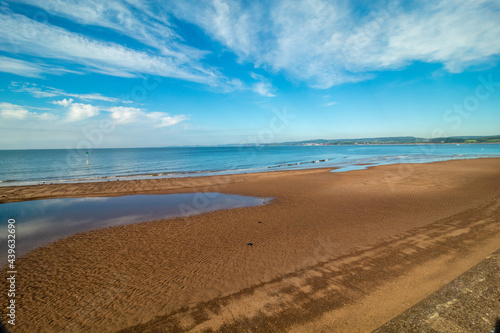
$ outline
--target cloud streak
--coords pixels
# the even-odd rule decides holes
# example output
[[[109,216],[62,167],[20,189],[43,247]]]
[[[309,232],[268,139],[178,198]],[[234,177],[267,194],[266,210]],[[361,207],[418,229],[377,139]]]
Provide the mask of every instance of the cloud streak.
[[[64,96],[76,98],[83,100],[94,100],[117,103],[120,102],[127,103],[131,103],[131,101],[123,101],[117,98],[110,97],[101,95],[100,93],[83,94],[70,93],[57,88],[42,86],[36,84],[25,82],[11,82],[9,89],[14,92],[24,93],[28,93],[37,98],[43,98],[60,96]]]
[[[74,73],[78,74],[78,72],[69,70],[56,66],[47,66],[47,65],[30,62],[3,56],[0,56],[0,72],[15,74],[27,77],[38,78],[42,78],[44,73],[49,73],[53,75],[61,75],[69,73]]]
[[[159,51],[163,55],[188,60],[201,59],[208,53],[182,43],[182,38],[177,34],[169,20],[170,15],[152,2],[148,3],[139,1],[122,1],[110,0],[106,1],[94,0],[68,0],[64,1],[56,0],[20,0],[20,2],[40,8],[52,15],[64,17],[80,24],[97,26],[107,28],[132,38]]]
[[[326,107],[328,107],[333,106],[339,103],[335,101],[331,101],[333,102],[328,102],[323,105]]]

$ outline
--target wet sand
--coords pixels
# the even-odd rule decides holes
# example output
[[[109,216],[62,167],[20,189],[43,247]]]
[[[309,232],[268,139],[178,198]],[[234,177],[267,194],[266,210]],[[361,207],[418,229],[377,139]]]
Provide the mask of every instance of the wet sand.
[[[278,332],[283,331],[367,332],[375,329],[426,297],[475,265],[500,247],[500,159],[479,159],[420,164],[382,166],[344,173],[329,173],[330,169],[321,169],[195,178],[146,180],[22,187],[0,187],[0,201],[8,202],[49,198],[157,193],[215,192],[276,198],[270,205],[219,211],[200,215],[97,230],[74,235],[33,251],[17,261],[18,276],[17,317],[16,332],[91,331],[226,331]],[[192,211],[210,204],[210,198],[201,194],[188,209]],[[3,305],[6,291],[0,290]]]

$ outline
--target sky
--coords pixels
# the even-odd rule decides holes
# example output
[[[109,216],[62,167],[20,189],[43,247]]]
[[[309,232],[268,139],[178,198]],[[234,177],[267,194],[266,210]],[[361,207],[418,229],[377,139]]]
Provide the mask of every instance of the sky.
[[[347,1],[303,0],[248,1],[230,0],[186,0],[152,1],[130,0],[20,0],[0,2],[0,149],[149,147],[265,143],[307,140],[401,136],[434,137],[500,134],[500,0]]]

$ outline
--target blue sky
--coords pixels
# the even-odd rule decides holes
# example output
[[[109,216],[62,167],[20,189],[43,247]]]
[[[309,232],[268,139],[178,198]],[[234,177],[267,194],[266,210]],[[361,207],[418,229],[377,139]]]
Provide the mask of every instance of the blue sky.
[[[253,1],[221,0],[205,1],[173,0],[169,1],[21,0],[0,1],[0,149],[131,147],[283,142],[322,138],[326,139],[395,136],[436,137],[440,136],[500,134],[500,2],[496,0],[352,1],[295,0]]]

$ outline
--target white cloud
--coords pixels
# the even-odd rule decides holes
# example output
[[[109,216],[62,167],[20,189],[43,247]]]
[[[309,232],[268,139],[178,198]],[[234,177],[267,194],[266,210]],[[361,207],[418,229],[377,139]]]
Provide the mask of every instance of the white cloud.
[[[38,115],[38,118],[42,120],[46,120],[51,121],[56,120],[58,119],[57,115],[56,115],[52,113],[43,113]]]
[[[99,108],[89,104],[73,103],[72,103],[69,109],[68,115],[67,117],[67,121],[74,122],[72,121],[77,121],[93,117],[99,114]]]
[[[167,3],[175,15],[200,26],[211,36],[237,54],[241,62],[249,62],[274,72],[281,71],[294,80],[306,81],[311,86],[323,88],[347,82],[355,82],[371,78],[370,72],[401,68],[415,61],[441,63],[449,72],[460,72],[469,66],[481,63],[500,53],[500,26],[498,22],[500,7],[497,0],[468,1],[424,0],[409,6],[398,6],[398,1],[363,2],[364,15],[355,6],[355,2],[312,0],[257,2],[248,3],[235,0],[217,0],[201,4],[197,1],[184,0]]]
[[[149,74],[175,78],[212,85],[224,84],[225,80],[217,71],[203,66],[184,54],[174,52],[167,55],[157,55],[147,51],[137,51],[115,43],[101,41],[51,25],[44,23],[38,22],[22,15],[11,13],[6,14],[0,13],[0,30],[2,34],[0,38],[0,50],[25,54],[46,58],[64,60],[83,66],[89,71],[110,75],[126,77],[136,77],[142,74]]]
[[[67,99],[52,101],[51,104],[59,105],[65,108],[67,112],[63,120],[66,123],[70,123],[85,120],[99,115],[101,111],[109,112],[110,118],[117,124],[130,124],[142,126],[147,125],[149,127],[160,128],[174,125],[189,119],[186,115],[170,115],[164,112],[147,112],[146,110],[137,108],[120,106],[107,108],[89,104],[75,103],[72,98]],[[40,113],[34,112],[30,112],[29,109],[37,109],[32,107],[22,106],[4,102],[0,104],[0,118],[8,120],[27,120],[32,119],[37,120],[50,121],[57,120],[58,116],[50,112]]]
[[[73,99],[69,98],[71,99],[65,99],[58,101],[53,101],[52,103],[57,105],[61,105],[65,107],[69,107],[73,101]]]
[[[130,107],[113,107],[106,110],[111,112],[111,118],[118,124],[141,123],[149,123],[154,125],[154,127],[164,127],[173,125],[181,122],[188,119],[188,117],[184,115],[180,115],[170,116],[169,114],[161,112],[150,112],[148,113],[141,109]]]
[[[26,107],[4,102],[0,103],[0,117],[5,119],[18,120],[24,120],[28,118],[31,118],[45,120],[57,120],[57,115],[50,113],[44,113],[40,114],[36,112],[30,112]]]
[[[52,104],[60,105],[68,109],[66,120],[68,122],[73,122],[82,120],[96,116],[99,114],[100,107],[88,104],[77,103],[73,103],[73,99],[65,99],[58,101],[53,101]]]
[[[111,118],[119,124],[124,124],[134,122],[138,120],[139,116],[143,114],[143,110],[131,107],[113,107],[108,110],[111,112]]]
[[[207,84],[226,92],[241,89],[249,89],[265,96],[273,95],[269,80],[243,86],[238,80],[226,78],[216,69],[202,63],[207,52],[190,46],[177,34],[175,25],[171,21],[172,15],[199,26],[210,36],[238,56],[239,63],[248,63],[273,73],[281,72],[294,81],[304,81],[310,86],[324,88],[347,82],[356,82],[372,78],[377,71],[397,69],[417,61],[443,64],[448,72],[460,72],[470,66],[487,62],[500,53],[500,26],[497,22],[500,14],[500,7],[497,0],[469,1],[423,0],[410,5],[388,0],[362,2],[363,10],[359,10],[360,4],[356,2],[321,0],[287,0],[265,1],[221,0],[204,1],[190,0],[153,1],[111,0],[107,1],[93,0],[18,0],[46,10],[51,15],[63,17],[82,25],[92,25],[111,30],[139,41],[146,46],[139,51],[114,43],[101,41],[51,25],[51,20],[42,24],[25,16],[7,12],[0,15],[0,50],[32,55],[48,59],[64,60],[76,64],[82,70],[124,77],[136,77],[146,73]],[[9,58],[1,70],[36,77],[48,72],[51,66],[40,63],[17,62]]]
[[[0,103],[0,115],[4,118],[16,119],[20,120],[24,119],[29,115],[29,111],[27,110],[23,107],[9,103]]]
[[[157,127],[165,127],[174,125],[186,120],[188,120],[188,117],[184,115],[180,115],[170,116],[166,113],[158,112],[153,112],[149,114],[148,113],[149,118],[154,122],[159,122],[154,126]]]
[[[123,101],[117,98],[110,97],[104,96],[98,93],[84,94],[69,93],[57,88],[42,86],[36,84],[25,82],[10,82],[9,89],[14,92],[24,92],[29,93],[35,97],[40,98],[61,96],[65,96],[72,97],[84,100],[95,100],[118,103],[116,102],[130,103],[130,101]]]

